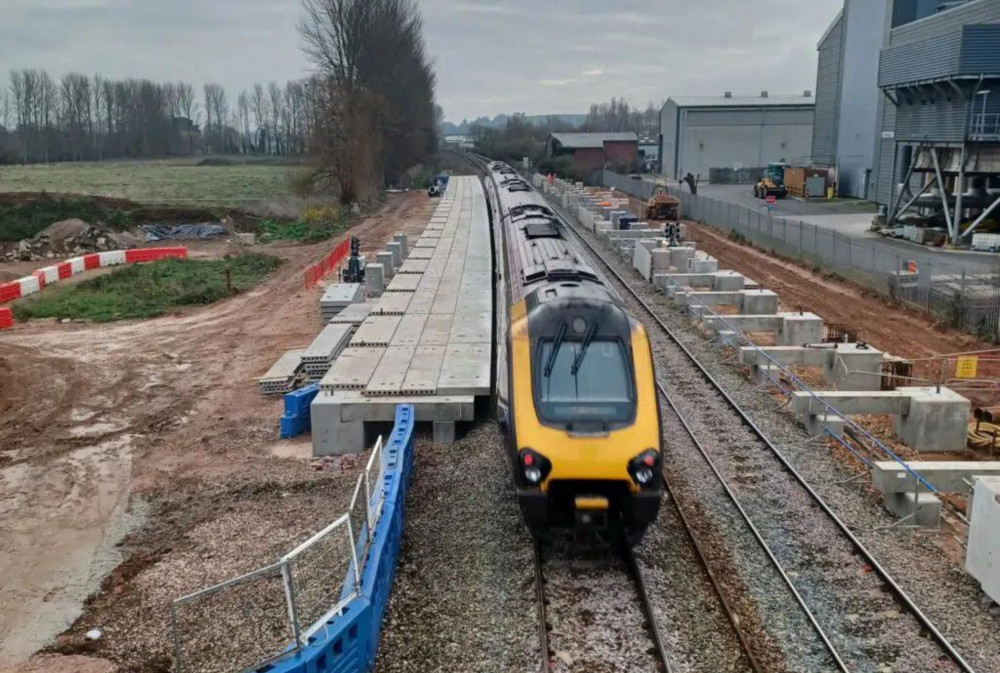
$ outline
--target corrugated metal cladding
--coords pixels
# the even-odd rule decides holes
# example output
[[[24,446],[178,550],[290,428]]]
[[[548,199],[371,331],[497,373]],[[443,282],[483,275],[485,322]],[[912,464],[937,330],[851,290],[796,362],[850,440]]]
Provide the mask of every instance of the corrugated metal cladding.
[[[819,46],[819,58],[817,72],[816,97],[812,149],[812,161],[819,163],[833,165],[836,159],[835,155],[837,128],[837,119],[840,107],[841,72],[844,17],[842,13],[831,27],[823,42]]]
[[[881,204],[889,204],[893,194],[895,178],[893,174],[896,146],[895,139],[878,137],[877,141],[877,151],[876,164],[877,168],[875,201]],[[896,123],[896,108],[887,100],[884,104],[883,122],[880,134],[893,131]]]
[[[669,99],[662,108],[660,118],[660,141],[661,173],[668,176],[676,177],[676,161],[678,125],[678,106]]]
[[[962,142],[964,134],[968,107],[966,101],[956,96],[951,101],[939,100],[932,103],[923,104],[918,101],[913,104],[900,104],[896,109],[895,141],[899,142],[916,141]]]
[[[993,24],[980,24],[964,26],[959,68],[961,73],[989,73],[1000,74],[1000,23]]]
[[[777,109],[759,109],[747,108],[743,109],[689,110],[686,116],[686,127],[739,126],[784,125],[813,124],[813,108],[809,106],[799,110]]]
[[[1000,22],[1000,0],[973,0],[973,2],[894,28],[890,34],[890,47],[913,42],[917,42],[944,34],[960,30],[963,25]]]
[[[880,59],[878,84],[882,87],[916,81],[943,78],[958,72],[962,42],[962,30],[958,29],[929,39],[910,43],[883,50]]]

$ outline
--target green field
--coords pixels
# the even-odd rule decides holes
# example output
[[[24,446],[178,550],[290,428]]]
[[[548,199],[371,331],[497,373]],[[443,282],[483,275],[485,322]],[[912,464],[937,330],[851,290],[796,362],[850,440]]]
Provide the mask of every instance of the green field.
[[[41,192],[90,195],[126,199],[139,203],[191,207],[251,207],[272,200],[290,197],[289,176],[295,167],[287,164],[262,162],[234,163],[227,165],[198,165],[205,159],[191,159],[115,162],[72,163],[18,166],[0,166],[0,192]]]
[[[173,307],[210,304],[255,286],[281,265],[283,260],[270,255],[250,253],[216,260],[170,259],[120,268],[107,275],[97,277],[69,286],[56,285],[39,294],[15,302],[12,307],[16,319],[21,321],[35,318],[83,319],[97,322],[149,318],[161,315]],[[226,269],[230,271],[230,281],[226,280]]]

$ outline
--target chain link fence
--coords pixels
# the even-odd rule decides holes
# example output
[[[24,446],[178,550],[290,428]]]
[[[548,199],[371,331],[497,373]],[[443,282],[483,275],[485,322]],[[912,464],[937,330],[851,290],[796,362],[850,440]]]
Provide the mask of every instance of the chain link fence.
[[[743,206],[718,200],[665,186],[670,194],[680,199],[682,217],[709,225],[735,240],[748,242],[756,246],[841,275],[877,291],[885,297],[928,313],[947,325],[963,330],[991,342],[1000,342],[1000,263],[995,271],[968,270],[959,265],[925,259],[918,265],[912,262],[903,251],[895,251],[863,239],[847,236],[830,229],[787,218],[774,216]],[[608,171],[593,175],[598,183],[644,200],[650,198],[661,185]]]

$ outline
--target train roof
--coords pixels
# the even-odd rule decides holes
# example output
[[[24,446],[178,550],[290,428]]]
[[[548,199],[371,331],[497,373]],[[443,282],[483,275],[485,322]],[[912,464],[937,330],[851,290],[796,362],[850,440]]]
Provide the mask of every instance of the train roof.
[[[601,278],[579,253],[578,247],[567,240],[558,216],[540,194],[508,166],[495,161],[490,168],[497,191],[499,224],[507,230],[508,250],[515,272],[520,274],[519,280],[524,294],[531,293],[534,284],[557,283],[568,281],[582,281],[602,286]]]

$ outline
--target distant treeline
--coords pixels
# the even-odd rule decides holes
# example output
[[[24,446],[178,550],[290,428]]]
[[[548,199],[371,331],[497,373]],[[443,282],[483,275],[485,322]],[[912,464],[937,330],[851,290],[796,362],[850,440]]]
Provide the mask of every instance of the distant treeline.
[[[203,153],[301,155],[311,150],[316,127],[317,96],[325,88],[316,79],[279,84],[257,85],[231,99],[221,84],[206,84],[200,92],[187,82],[161,83],[137,79],[117,80],[71,73],[57,81],[42,69],[12,70],[9,87],[0,90],[0,164],[98,160],[121,158],[149,158]]]

